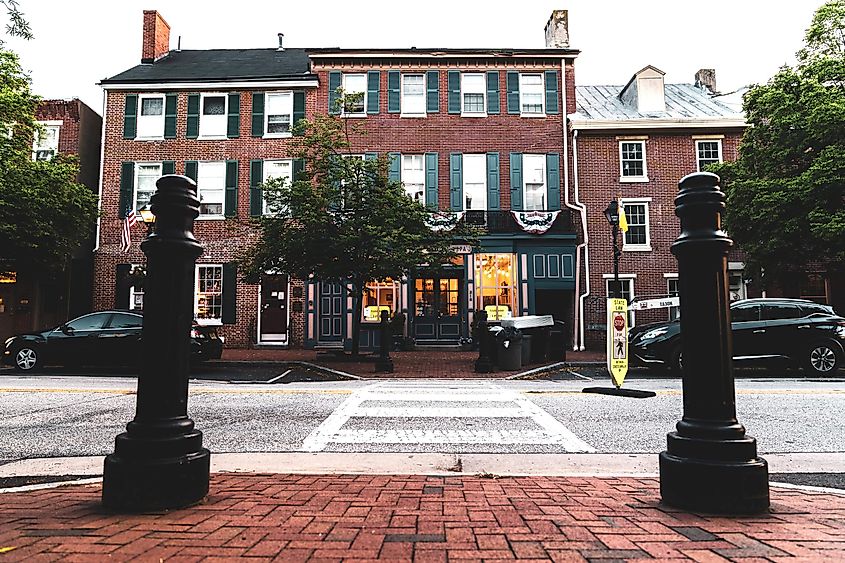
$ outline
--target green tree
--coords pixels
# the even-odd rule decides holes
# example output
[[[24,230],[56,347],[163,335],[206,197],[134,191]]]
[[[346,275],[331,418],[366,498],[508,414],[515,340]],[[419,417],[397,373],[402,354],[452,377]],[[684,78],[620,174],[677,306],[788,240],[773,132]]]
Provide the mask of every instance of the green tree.
[[[295,155],[304,162],[304,170],[291,182],[273,178],[263,184],[263,195],[271,212],[255,220],[258,236],[241,258],[240,267],[247,280],[255,282],[264,271],[281,271],[304,279],[312,274],[321,281],[349,284],[353,301],[352,354],[358,355],[363,301],[367,283],[374,281],[397,280],[422,263],[435,266],[447,263],[454,255],[449,249],[456,239],[473,245],[475,233],[460,226],[451,231],[435,231],[428,227],[429,210],[408,196],[400,182],[388,180],[388,158],[364,159],[352,156],[349,122],[341,117],[318,115],[311,121],[301,121],[299,125],[304,131]]]
[[[725,223],[732,237],[747,254],[751,269],[765,268],[766,280],[777,280],[802,271],[811,263],[840,264],[845,260],[845,51],[843,47],[843,30],[845,26],[845,0],[831,0],[818,9],[805,37],[805,46],[798,54],[798,66],[784,66],[767,84],[754,86],[744,97],[744,109],[750,126],[742,137],[738,161],[715,166],[711,169],[722,176],[728,204]]]
[[[6,9],[8,20],[6,27],[6,33],[11,36],[19,37],[25,39],[32,39],[33,36],[29,24],[21,11],[16,0],[0,0],[0,4]],[[0,37],[0,48],[4,44],[3,40]]]

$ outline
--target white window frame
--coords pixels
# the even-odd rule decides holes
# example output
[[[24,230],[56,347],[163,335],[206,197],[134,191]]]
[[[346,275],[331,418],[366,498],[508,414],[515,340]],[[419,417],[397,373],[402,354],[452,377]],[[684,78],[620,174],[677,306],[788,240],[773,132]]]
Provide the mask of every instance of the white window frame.
[[[228,123],[228,94],[221,92],[200,93],[199,124],[198,139],[221,139],[227,137]],[[222,115],[215,115],[207,116],[203,113],[205,105],[206,98],[219,98],[222,97],[224,102],[224,110]]]
[[[166,96],[162,93],[154,94],[138,94],[138,104],[136,116],[136,139],[164,139],[166,104]],[[160,116],[142,116],[143,102],[147,99],[160,99],[162,111]]]
[[[202,161],[198,162],[197,173],[198,196],[201,202],[199,219],[225,219],[226,160],[218,161]],[[219,192],[220,193],[219,202],[216,200],[204,203],[220,203],[221,207],[221,211],[219,214],[213,213],[202,214],[203,194],[208,195],[208,192]],[[222,167],[222,173],[220,177],[220,184],[219,188],[209,184],[208,175],[203,173],[204,167],[207,171],[212,165],[216,167]]]
[[[407,73],[400,76],[400,99],[401,117],[425,117],[427,110],[427,82],[425,73]],[[406,95],[405,88],[405,80],[410,77],[420,77],[422,80],[422,90],[421,94],[412,96]],[[421,99],[419,111],[412,111],[408,109],[409,103],[418,97]]]
[[[518,255],[505,252],[482,252],[473,256],[475,275],[474,285],[475,291],[475,309],[486,311],[491,305],[484,305],[484,289],[494,289],[493,298],[494,302],[492,306],[498,308],[509,300],[509,309],[502,318],[511,318],[520,316],[519,298],[518,261]],[[484,281],[487,275],[482,264],[483,260],[500,259],[506,255],[510,262],[510,276],[504,279],[505,285],[499,282],[498,267],[496,276],[490,281]],[[493,320],[502,320],[497,318],[488,311],[488,319]],[[510,294],[504,300],[502,294],[506,291]]]
[[[538,73],[520,73],[519,77],[520,113],[521,117],[544,117],[546,108],[545,105],[545,81],[544,72]],[[540,111],[526,111],[524,97],[528,90],[535,87],[534,85],[528,86],[524,83],[524,79],[529,76],[540,78],[539,92],[540,100]],[[536,94],[534,91],[530,93]]]
[[[264,122],[264,138],[284,138],[292,136],[293,126],[293,91],[280,91],[278,92],[268,92],[266,95]],[[269,120],[271,115],[270,110],[271,103],[270,102],[271,98],[278,98],[283,99],[288,98],[283,103],[288,107],[284,108],[289,110],[290,119],[288,132],[273,133],[269,132],[270,124]],[[272,115],[285,115],[283,113]]]
[[[645,198],[622,198],[620,201],[623,207],[626,205],[643,205],[645,209],[645,235],[646,242],[643,244],[630,244],[626,242],[627,233],[622,233],[622,250],[628,252],[632,251],[637,252],[652,251],[650,233],[650,203],[652,198],[649,197]],[[630,228],[631,224],[626,211],[626,219]]]
[[[362,110],[359,112],[347,112],[345,107],[342,107],[341,115],[344,117],[366,117],[367,104],[368,100],[368,87],[367,72],[361,73],[343,73],[342,78],[342,88],[344,95],[347,95],[360,92],[357,90],[351,90],[347,85],[347,80],[352,77],[361,77],[363,81],[363,85]]]
[[[468,73],[461,73],[460,95],[461,109],[461,116],[466,117],[487,117],[487,102],[486,79],[485,73],[481,72],[478,73],[470,72]],[[470,111],[466,109],[465,98],[465,94],[481,94],[482,98],[482,111]],[[481,85],[480,91],[468,88],[466,78],[476,78],[480,81]]]
[[[286,177],[289,186],[293,179],[293,159],[265,159],[262,167],[263,171],[263,182],[266,183],[271,178],[280,176],[270,176],[270,165],[277,163],[287,163],[288,167],[288,174],[280,177]],[[265,215],[269,215],[273,212],[268,208],[268,203],[265,197],[263,198],[262,205],[262,213]]]
[[[162,176],[163,172],[163,162],[136,162],[134,168],[133,195],[132,199],[133,209],[137,211],[143,206],[138,204],[138,200],[140,172],[142,167],[157,167],[158,171],[156,177]],[[156,188],[154,183],[152,190],[148,190],[152,194],[154,195]],[[149,203],[149,198],[146,202]]]
[[[697,168],[698,173],[702,171],[700,151],[700,145],[703,143],[716,143],[718,156],[717,157],[717,162],[719,163],[723,162],[722,143],[721,139],[714,138],[712,139],[699,139],[695,141],[695,152]]]
[[[523,154],[523,165],[522,206],[523,210],[528,211],[534,210],[543,211],[548,210],[549,204],[547,200],[548,196],[546,158],[546,154]],[[542,198],[543,205],[540,207],[529,207],[528,202],[528,178],[529,162],[535,160],[541,164],[541,175],[542,183],[540,191]],[[536,182],[529,182],[533,185],[536,185]]]
[[[37,131],[33,143],[33,149],[32,156],[33,160],[50,160],[56,156],[59,152],[59,138],[63,121],[59,120],[52,120],[50,121],[38,121],[37,123],[46,131],[55,130],[54,142],[49,145],[43,144],[43,139],[40,131]],[[38,158],[40,153],[51,153],[45,158]],[[11,127],[10,132],[9,138],[11,138]]]
[[[672,292],[670,288],[673,281],[677,285],[679,277],[677,273],[668,273],[663,275],[665,276],[667,292],[666,293],[667,297],[679,296],[679,291]],[[674,307],[668,307],[667,320],[673,320],[679,318],[680,314],[680,309],[678,305]]]
[[[383,282],[371,281],[366,284],[366,289],[370,290],[371,286],[376,290],[376,301],[378,304],[378,295],[382,293],[393,293],[392,302],[390,314],[391,318],[399,309],[399,301],[401,294],[401,284],[397,281],[393,280],[389,282]],[[366,316],[368,305],[362,306],[362,323],[375,324],[380,322],[380,309],[378,309],[379,318],[373,319]],[[367,297],[362,298],[366,301]]]
[[[623,139],[619,141],[618,155],[619,153],[619,166],[620,182],[648,182],[647,156],[646,149],[646,141],[638,139]],[[626,176],[624,173],[623,152],[623,144],[640,144],[642,151],[642,165],[643,171],[642,175],[637,176],[631,175]]]
[[[486,211],[488,206],[487,197],[487,177],[486,154],[465,154],[462,156],[463,194],[463,200],[462,204],[465,211],[476,210],[481,210]],[[475,205],[471,208],[467,205],[467,200],[469,195],[468,184],[475,186],[480,186],[481,196],[479,199],[481,206]],[[474,167],[480,172],[480,178],[472,178],[470,173],[473,167],[470,163],[476,163]],[[473,194],[472,201],[475,202],[475,198],[477,194]]]
[[[195,265],[195,271],[194,315],[198,324],[206,326],[213,325],[217,326],[222,325],[223,305],[223,293],[224,289],[223,274],[223,265],[218,263],[201,263]],[[200,286],[200,268],[211,268],[209,267],[219,268],[220,272],[220,286],[219,291],[211,292],[203,292],[209,295],[219,295],[220,301],[220,317],[209,317],[199,318]]]
[[[618,277],[620,284],[628,283],[629,294],[628,303],[630,304],[636,296],[635,289],[636,274],[622,274],[620,273]],[[605,282],[605,296],[610,299],[611,293],[608,285],[616,280],[613,274],[601,274]],[[629,328],[635,327],[635,322],[636,316],[633,310],[628,311]]]
[[[129,284],[129,302],[128,311],[143,311],[143,301],[145,293],[143,289],[138,291],[133,284]],[[141,268],[145,265],[137,263],[130,265],[130,273],[137,268]],[[141,307],[136,307],[135,300],[136,296],[140,296]]]
[[[402,154],[400,165],[400,176],[402,183],[407,195],[413,200],[425,205],[425,156],[422,154]],[[409,188],[409,180],[418,180],[411,176],[415,174],[419,174],[418,181],[414,181],[412,184],[420,186],[419,191],[413,192]],[[412,162],[419,159],[421,165],[419,170],[406,166],[406,162]],[[419,198],[415,197],[419,193]]]

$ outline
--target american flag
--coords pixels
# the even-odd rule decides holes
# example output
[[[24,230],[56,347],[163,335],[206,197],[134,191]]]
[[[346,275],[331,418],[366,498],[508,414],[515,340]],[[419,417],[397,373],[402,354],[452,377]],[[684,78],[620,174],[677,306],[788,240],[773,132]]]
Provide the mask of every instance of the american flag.
[[[131,245],[131,227],[138,223],[138,219],[134,209],[130,208],[126,213],[121,233],[121,246],[120,248],[123,253],[128,252]]]

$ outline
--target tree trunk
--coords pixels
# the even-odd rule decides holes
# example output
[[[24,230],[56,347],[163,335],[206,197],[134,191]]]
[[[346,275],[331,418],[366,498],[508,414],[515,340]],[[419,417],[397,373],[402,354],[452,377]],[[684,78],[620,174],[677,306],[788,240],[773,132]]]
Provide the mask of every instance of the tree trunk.
[[[352,347],[351,349],[353,357],[357,358],[359,356],[361,324],[363,301],[363,284],[357,281],[352,281],[353,298],[352,339]]]

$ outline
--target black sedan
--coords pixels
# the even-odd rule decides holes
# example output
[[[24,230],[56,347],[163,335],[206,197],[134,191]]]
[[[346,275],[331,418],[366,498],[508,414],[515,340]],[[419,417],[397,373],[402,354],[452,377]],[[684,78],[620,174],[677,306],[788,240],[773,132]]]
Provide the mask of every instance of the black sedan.
[[[6,340],[3,353],[3,361],[22,371],[29,371],[44,365],[131,365],[140,361],[141,349],[142,314],[125,311],[99,311],[76,318],[53,329],[15,336]],[[198,361],[221,358],[223,344],[214,327],[202,326],[194,323],[191,332],[191,361]]]
[[[775,360],[785,361],[794,366],[800,366],[813,375],[833,375],[845,358],[845,318],[836,315],[831,306],[798,299],[759,298],[736,301],[730,305],[734,362],[762,362]],[[681,333],[679,320],[636,326],[629,331],[629,347],[631,364],[648,367],[667,367],[677,370],[682,366]]]

